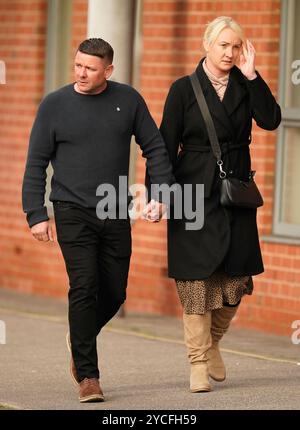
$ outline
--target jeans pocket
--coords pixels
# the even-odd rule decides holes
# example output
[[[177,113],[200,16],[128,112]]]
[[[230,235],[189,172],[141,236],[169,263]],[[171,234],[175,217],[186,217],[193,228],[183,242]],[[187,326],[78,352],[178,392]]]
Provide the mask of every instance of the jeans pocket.
[[[56,201],[52,203],[54,204],[53,205],[55,210],[61,212],[67,211],[73,209],[75,207],[73,203],[72,202],[62,201]]]
[[[132,250],[132,246],[131,229],[130,222],[125,221],[121,220],[123,221],[118,221],[119,226],[118,227],[118,233],[119,237],[118,244],[118,256],[121,258],[129,257],[131,254]]]

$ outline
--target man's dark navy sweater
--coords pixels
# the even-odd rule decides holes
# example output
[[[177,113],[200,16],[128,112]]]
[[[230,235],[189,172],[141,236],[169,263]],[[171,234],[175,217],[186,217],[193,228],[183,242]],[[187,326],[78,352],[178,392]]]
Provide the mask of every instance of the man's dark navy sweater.
[[[136,90],[129,86],[108,80],[106,89],[98,95],[84,95],[75,91],[72,83],[46,96],[40,106],[31,133],[26,167],[23,184],[23,206],[30,227],[48,219],[47,210],[44,204],[46,177],[46,169],[50,161],[53,167],[50,200],[70,201],[87,208],[95,208],[100,199],[96,194],[97,187],[105,183],[112,184],[118,191],[119,176],[128,176],[131,135],[135,136],[136,141],[142,149],[143,157],[147,158],[146,165],[152,184],[171,184],[173,179],[168,154],[164,143],[143,99]]]

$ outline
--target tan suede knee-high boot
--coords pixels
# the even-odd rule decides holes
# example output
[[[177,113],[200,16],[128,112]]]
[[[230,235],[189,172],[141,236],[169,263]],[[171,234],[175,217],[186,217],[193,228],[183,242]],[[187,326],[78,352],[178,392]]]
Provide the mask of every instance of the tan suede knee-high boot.
[[[227,306],[222,307],[224,308],[213,310],[212,313],[211,331],[212,339],[212,345],[208,352],[207,351],[208,363],[207,361],[208,366],[209,376],[213,379],[220,382],[225,380],[226,376],[226,371],[225,366],[220,353],[219,346],[219,342],[228,329],[231,321],[237,312],[238,306],[231,307]]]
[[[184,334],[189,359],[191,364],[190,385],[190,390],[193,392],[202,392],[211,391],[212,388],[209,382],[209,379],[206,354],[211,345],[211,313],[208,312],[203,315],[189,314],[183,314]]]

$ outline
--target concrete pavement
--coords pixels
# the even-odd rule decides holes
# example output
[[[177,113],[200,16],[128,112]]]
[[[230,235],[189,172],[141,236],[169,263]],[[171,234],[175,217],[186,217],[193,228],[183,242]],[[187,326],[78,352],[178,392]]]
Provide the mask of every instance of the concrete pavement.
[[[228,379],[222,383],[213,382],[214,390],[209,393],[190,394],[188,383],[189,371],[184,344],[182,327],[180,319],[169,317],[141,316],[130,315],[123,318],[116,318],[103,330],[98,343],[99,360],[102,375],[101,383],[106,399],[105,403],[79,404],[76,389],[68,374],[69,356],[65,343],[65,336],[67,329],[67,307],[64,301],[20,294],[0,289],[0,320],[4,321],[6,328],[6,344],[0,344],[0,408],[10,408],[38,410],[165,410],[260,410],[300,410],[299,392],[300,374],[300,345],[293,345],[289,338],[271,335],[249,330],[232,328],[222,343],[223,353],[228,372]]]

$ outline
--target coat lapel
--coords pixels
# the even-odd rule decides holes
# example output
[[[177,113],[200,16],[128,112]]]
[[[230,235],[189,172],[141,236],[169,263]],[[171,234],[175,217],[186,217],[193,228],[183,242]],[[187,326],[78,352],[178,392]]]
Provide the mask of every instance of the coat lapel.
[[[245,78],[237,67],[233,67],[231,70],[228,85],[225,92],[224,97],[222,102],[229,116],[236,110],[247,94],[247,88]]]
[[[230,73],[229,80],[222,103],[205,72],[202,66],[203,58],[200,62],[196,70],[197,75],[200,81],[211,115],[219,122],[223,125],[231,136],[234,135],[233,125],[230,116],[236,109],[247,94],[246,84],[241,73],[237,67],[233,67]]]

